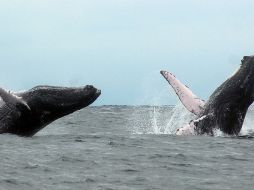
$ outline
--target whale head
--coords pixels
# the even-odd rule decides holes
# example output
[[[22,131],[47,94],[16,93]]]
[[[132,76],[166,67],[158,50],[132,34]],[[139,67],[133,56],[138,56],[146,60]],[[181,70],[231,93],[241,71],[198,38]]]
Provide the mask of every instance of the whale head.
[[[24,115],[22,115],[19,120],[18,128],[22,129],[21,131],[17,131],[18,134],[22,136],[31,136],[50,123],[57,119],[72,113],[85,107],[92,103],[98,98],[101,93],[101,91],[90,85],[75,88],[71,87],[66,87],[44,86],[38,86],[33,88],[28,91],[18,94],[30,109],[26,112],[20,113]]]
[[[254,56],[244,56],[241,61],[241,63],[239,71],[244,70],[245,70],[246,73],[248,69],[250,72],[250,69],[253,73],[254,67]]]

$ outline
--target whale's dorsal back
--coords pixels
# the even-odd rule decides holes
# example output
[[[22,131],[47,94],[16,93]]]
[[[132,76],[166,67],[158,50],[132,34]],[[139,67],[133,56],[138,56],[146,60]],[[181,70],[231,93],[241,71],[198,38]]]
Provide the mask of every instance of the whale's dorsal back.
[[[203,110],[204,109],[205,101],[199,98],[186,86],[179,81],[172,73],[165,71],[161,71],[161,73],[163,76],[168,82],[172,87],[178,96],[180,100],[187,109],[188,110],[193,113],[197,115],[199,115]]]

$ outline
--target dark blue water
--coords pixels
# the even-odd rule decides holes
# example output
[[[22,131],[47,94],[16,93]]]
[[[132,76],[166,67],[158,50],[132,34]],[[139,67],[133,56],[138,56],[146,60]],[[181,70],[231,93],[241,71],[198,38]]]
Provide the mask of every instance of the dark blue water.
[[[200,136],[177,136],[173,135],[177,127],[188,121],[192,116],[184,111],[181,107],[138,107],[116,106],[105,106],[103,107],[91,107],[59,120],[47,127],[31,138],[24,138],[11,135],[1,135],[0,146],[1,161],[0,166],[0,189],[6,190],[25,189],[23,190],[48,189],[60,190],[75,189],[127,190],[180,189],[193,189],[208,190],[231,189],[252,190],[254,186],[254,138],[231,138],[220,135],[216,137]],[[250,132],[252,125],[252,115],[249,111],[242,133]]]

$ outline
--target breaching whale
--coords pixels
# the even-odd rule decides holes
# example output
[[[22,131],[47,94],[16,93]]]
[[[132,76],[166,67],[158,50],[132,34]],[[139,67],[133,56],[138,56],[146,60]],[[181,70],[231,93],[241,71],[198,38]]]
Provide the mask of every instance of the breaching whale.
[[[228,135],[238,135],[242,127],[249,106],[253,103],[254,99],[254,56],[244,56],[241,62],[240,68],[228,79],[223,83],[213,92],[208,101],[205,101],[199,98],[186,86],[179,81],[172,73],[165,71],[160,72],[173,88],[180,100],[187,109],[191,112],[196,115],[195,119],[189,122],[190,123],[177,130],[177,135],[202,134],[214,135],[214,129],[220,129],[224,133]]]
[[[88,84],[87,86],[75,88],[66,87],[44,86],[38,86],[26,91],[18,93],[10,93],[0,87],[0,133],[8,133],[15,134],[21,136],[32,136],[47,125],[59,118],[72,113],[85,107],[89,105],[95,101],[99,96],[101,92],[92,86]]]

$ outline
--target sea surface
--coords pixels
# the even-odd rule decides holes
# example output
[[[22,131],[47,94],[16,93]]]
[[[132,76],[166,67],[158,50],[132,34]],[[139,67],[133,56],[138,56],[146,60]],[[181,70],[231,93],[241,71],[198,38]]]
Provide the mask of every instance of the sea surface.
[[[150,106],[108,106],[90,107],[58,120],[45,128],[30,139],[7,134],[1,135],[0,142],[0,190],[14,190],[18,189],[27,190],[83,190],[172,190],[190,190],[194,189],[205,190],[254,190],[254,139],[250,137],[227,137],[220,133],[216,137],[204,136],[174,136],[176,129],[194,117],[186,111],[181,105],[156,107]],[[254,126],[254,111],[249,111],[243,127],[242,134],[249,134],[253,132]]]

